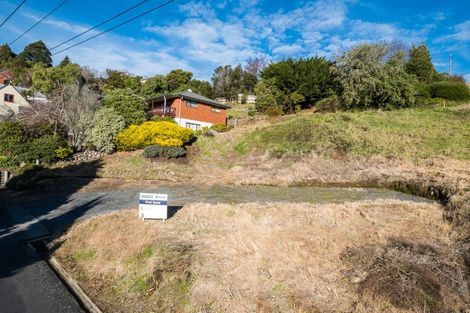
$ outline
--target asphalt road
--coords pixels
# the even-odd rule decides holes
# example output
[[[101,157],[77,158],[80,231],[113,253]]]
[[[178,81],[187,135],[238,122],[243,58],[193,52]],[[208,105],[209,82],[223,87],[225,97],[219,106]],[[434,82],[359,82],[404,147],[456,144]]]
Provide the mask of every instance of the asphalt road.
[[[18,227],[26,220],[18,220],[10,215],[4,207],[0,205],[0,312],[5,313],[41,313],[84,312],[66,288],[48,266],[35,252],[28,247],[25,241],[38,235],[43,235],[44,228],[30,223],[23,227]]]
[[[396,199],[412,201],[428,201],[421,198],[390,190],[365,188],[329,188],[307,187],[280,187],[258,186],[210,186],[176,185],[170,186],[140,185],[104,189],[96,188],[85,191],[67,190],[60,192],[53,188],[44,192],[31,194],[27,197],[15,197],[13,203],[24,208],[33,216],[39,220],[52,234],[58,234],[65,230],[78,219],[99,215],[122,209],[137,208],[139,192],[147,192],[164,193],[169,195],[169,205],[176,208],[195,202],[216,203],[276,202],[340,203],[347,201],[355,201],[385,199]]]

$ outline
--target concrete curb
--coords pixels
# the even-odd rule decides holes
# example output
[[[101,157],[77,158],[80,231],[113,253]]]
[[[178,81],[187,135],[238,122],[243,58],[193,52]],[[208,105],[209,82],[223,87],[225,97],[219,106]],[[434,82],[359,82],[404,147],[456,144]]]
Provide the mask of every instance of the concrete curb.
[[[71,276],[54,256],[50,256],[47,262],[51,267],[70,289],[78,299],[86,310],[91,313],[103,313],[101,310],[88,296],[78,284]]]

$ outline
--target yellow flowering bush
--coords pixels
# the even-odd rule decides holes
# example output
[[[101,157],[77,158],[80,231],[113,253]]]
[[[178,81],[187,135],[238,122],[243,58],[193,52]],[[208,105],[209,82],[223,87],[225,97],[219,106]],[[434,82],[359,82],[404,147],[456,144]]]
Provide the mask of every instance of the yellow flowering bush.
[[[139,125],[132,125],[120,132],[116,138],[116,145],[119,150],[133,150],[141,148],[151,145],[155,145],[175,147],[179,147],[190,141],[194,136],[193,131],[189,129],[181,127],[173,123],[164,121],[158,122],[149,121]]]

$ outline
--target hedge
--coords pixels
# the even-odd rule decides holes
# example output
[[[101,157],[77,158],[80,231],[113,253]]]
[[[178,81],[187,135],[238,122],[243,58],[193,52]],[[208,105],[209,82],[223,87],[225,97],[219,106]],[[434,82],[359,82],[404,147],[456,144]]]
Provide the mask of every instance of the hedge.
[[[133,150],[143,148],[146,146],[154,145],[176,147],[180,147],[192,140],[194,136],[193,130],[181,127],[173,123],[167,122],[146,122],[140,125],[132,125],[125,129],[116,136],[116,145],[119,150]]]
[[[210,129],[217,132],[226,132],[230,130],[231,128],[228,126],[224,124],[220,123],[221,124],[216,124],[212,125],[212,127]]]
[[[450,100],[461,101],[470,100],[470,90],[464,83],[458,82],[444,81],[439,82],[435,82],[428,85],[432,98],[440,98]]]
[[[175,158],[184,157],[186,154],[186,150],[182,147],[161,146],[159,145],[153,145],[149,146],[145,146],[143,154],[145,158],[153,158],[160,157],[168,159]]]

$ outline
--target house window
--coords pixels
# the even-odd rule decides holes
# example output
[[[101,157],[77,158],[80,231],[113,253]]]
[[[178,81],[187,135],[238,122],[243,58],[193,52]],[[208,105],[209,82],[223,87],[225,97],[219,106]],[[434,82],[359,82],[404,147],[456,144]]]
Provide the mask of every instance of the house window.
[[[14,101],[14,95],[10,94],[4,94],[4,100],[5,102],[9,102],[13,103]]]
[[[222,111],[218,108],[212,107],[212,112],[219,113]]]
[[[189,107],[196,108],[197,106],[197,102],[191,100],[187,100],[186,103],[187,106]]]
[[[195,131],[199,130],[201,129],[201,125],[199,124],[194,123],[186,122],[186,128],[189,128]]]

